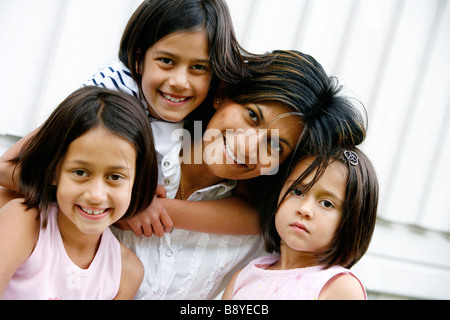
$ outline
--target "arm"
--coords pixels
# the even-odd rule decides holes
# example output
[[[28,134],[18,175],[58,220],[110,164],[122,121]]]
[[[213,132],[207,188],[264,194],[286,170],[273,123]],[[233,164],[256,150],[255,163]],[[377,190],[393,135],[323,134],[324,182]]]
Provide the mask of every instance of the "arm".
[[[21,203],[24,199],[17,199],[10,202],[0,210],[0,296],[2,298],[9,282],[18,268],[27,260],[33,251],[38,239],[39,234],[40,222],[37,218],[40,212],[36,209],[26,210],[25,206]]]
[[[260,233],[259,220],[259,214],[251,200],[251,196],[248,190],[248,186],[247,181],[240,181],[233,191],[233,196],[229,198],[219,200],[199,201],[185,201],[173,199],[161,199],[162,203],[174,222],[174,227],[182,229],[214,234],[243,235],[256,235]]]
[[[247,198],[239,196],[234,196],[228,199],[205,201],[186,201],[174,199],[159,199],[168,213],[171,217],[175,228],[215,234],[246,235],[254,235],[259,234],[258,213]]]
[[[241,269],[234,274],[227,286],[222,296],[222,300],[232,300],[233,296],[234,288],[236,280],[238,276],[242,269]]]
[[[142,282],[144,274],[144,268],[142,263],[139,259],[131,250],[121,244],[122,269],[121,278],[119,290],[114,300],[128,300],[133,299]]]
[[[16,164],[10,160],[16,158],[19,154],[23,146],[27,144],[30,139],[34,137],[38,129],[36,129],[25,137],[20,140],[5,152],[0,158],[0,185],[8,189],[12,190],[17,191],[17,186],[12,182],[18,180],[19,170],[14,170]],[[14,175],[14,181],[13,178],[13,173]]]
[[[328,281],[322,289],[319,295],[319,300],[365,300],[366,296],[361,284],[358,279],[351,275],[347,274],[339,274],[334,277]]]
[[[260,231],[257,211],[251,204],[250,200],[242,194],[221,200],[199,201],[187,201],[175,199],[169,199],[165,198],[165,190],[163,186],[158,186],[157,194],[149,208],[130,219],[116,223],[115,226],[124,230],[132,230],[138,236],[144,235],[147,237],[154,235],[161,237],[165,232],[169,232],[175,227],[181,229],[214,234],[247,235],[257,235]]]

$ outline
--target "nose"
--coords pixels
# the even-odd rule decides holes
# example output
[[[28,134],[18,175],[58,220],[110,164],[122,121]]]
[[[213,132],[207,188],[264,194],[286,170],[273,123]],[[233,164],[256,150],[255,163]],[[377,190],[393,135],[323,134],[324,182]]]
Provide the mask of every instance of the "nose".
[[[278,160],[278,153],[271,150],[271,146],[268,140],[268,134],[267,129],[262,129],[256,130],[252,128],[244,132],[242,131],[237,134],[237,144],[238,156],[245,157],[247,158],[247,163],[257,165],[268,166],[272,168],[274,160]]]
[[[313,209],[313,205],[312,201],[313,200],[308,197],[304,197],[297,207],[297,213],[303,217],[308,219],[312,219],[314,217],[312,207]]]
[[[189,86],[189,71],[184,67],[181,66],[175,69],[174,69],[170,76],[170,78],[168,82],[170,86],[180,91],[187,89]]]
[[[105,201],[107,197],[107,188],[104,181],[100,178],[96,178],[91,181],[88,185],[84,195],[86,200],[90,203],[95,204],[99,204]]]
[[[239,129],[234,132],[234,139],[233,139],[236,144],[236,155],[239,160],[240,161],[247,164],[256,164],[258,163],[257,159],[258,155],[258,142],[259,144],[258,133],[253,129],[248,129],[245,133],[243,129]]]

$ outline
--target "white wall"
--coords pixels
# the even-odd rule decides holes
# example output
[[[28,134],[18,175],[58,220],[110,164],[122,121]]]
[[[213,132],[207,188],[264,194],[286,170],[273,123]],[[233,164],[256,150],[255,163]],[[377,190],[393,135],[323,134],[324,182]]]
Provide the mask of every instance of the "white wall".
[[[373,161],[380,179],[381,195],[378,221],[370,251],[354,269],[362,277],[372,298],[405,298],[450,299],[450,209],[445,200],[450,194],[450,132],[449,128],[450,116],[450,2],[446,0],[227,0],[239,40],[247,50],[259,53],[275,49],[296,49],[315,56],[331,75],[336,75],[365,104],[369,114],[368,136],[363,148]],[[16,136],[22,136],[41,123],[58,103],[98,69],[116,57],[121,34],[128,19],[141,0],[0,0],[0,69],[3,75],[0,80],[0,152],[13,143]]]

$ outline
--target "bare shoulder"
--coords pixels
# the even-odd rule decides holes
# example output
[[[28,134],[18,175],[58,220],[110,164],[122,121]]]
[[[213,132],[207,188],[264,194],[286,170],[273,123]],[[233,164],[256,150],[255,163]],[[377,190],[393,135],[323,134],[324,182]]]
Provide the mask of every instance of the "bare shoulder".
[[[121,248],[122,268],[121,280],[120,285],[119,291],[115,299],[120,300],[128,299],[132,299],[135,295],[140,286],[143,279],[144,273],[144,268],[142,263],[138,257],[129,249],[122,244],[120,244]]]
[[[40,228],[39,211],[36,209],[27,210],[27,207],[23,203],[23,199],[17,199],[9,202],[0,209],[0,273],[0,297],[2,296],[10,280],[16,271],[31,255],[38,241]]]
[[[366,298],[364,290],[359,280],[355,277],[349,274],[338,274],[328,281],[323,288],[319,296],[319,300],[363,300]]]
[[[40,226],[39,213],[39,209],[35,208],[28,209],[24,203],[24,199],[18,198],[10,201],[6,204],[0,209],[0,219],[2,223],[2,229],[5,230],[4,225],[10,225],[16,229],[22,227],[28,227],[35,228]],[[20,223],[20,225],[17,224]]]
[[[222,296],[222,300],[232,300],[234,291],[235,283],[238,276],[242,270],[243,269],[240,269],[234,274],[227,286]]]

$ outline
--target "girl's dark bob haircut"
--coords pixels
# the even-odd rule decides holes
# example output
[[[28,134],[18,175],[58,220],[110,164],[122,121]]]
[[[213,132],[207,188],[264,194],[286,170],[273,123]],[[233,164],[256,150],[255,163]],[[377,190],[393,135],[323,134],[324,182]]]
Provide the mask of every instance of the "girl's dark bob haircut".
[[[51,185],[57,169],[58,162],[65,154],[71,142],[78,138],[90,130],[102,126],[113,134],[125,139],[134,146],[137,154],[136,163],[136,173],[133,185],[130,205],[123,218],[129,218],[149,206],[155,194],[157,183],[157,163],[151,127],[142,105],[136,98],[124,93],[91,86],[80,88],[70,95],[57,107],[30,142],[23,147],[16,161],[20,172],[18,184],[19,190],[25,197],[24,203],[29,208],[40,208],[43,213],[41,217],[43,226],[46,226],[48,210],[52,202],[56,201],[56,188]]]
[[[329,163],[336,161],[340,161],[347,167],[349,172],[342,215],[341,219],[335,234],[328,248],[317,254],[317,262],[326,269],[336,264],[349,269],[358,262],[368,249],[373,233],[376,221],[379,189],[376,173],[370,161],[364,153],[355,147],[344,149],[339,148],[334,152],[324,155],[314,156],[315,160],[292,184],[278,202],[278,197],[272,198],[272,206],[267,207],[267,210],[262,210],[260,223],[266,250],[270,252],[280,252],[280,238],[275,227],[275,217],[280,205],[288,194],[307,177],[316,170],[313,180],[305,187],[308,191],[324,173]],[[352,151],[356,155],[358,160],[356,166],[354,161],[350,161],[343,153]],[[310,155],[300,156],[298,163]],[[281,180],[277,190],[281,190],[283,184]]]

